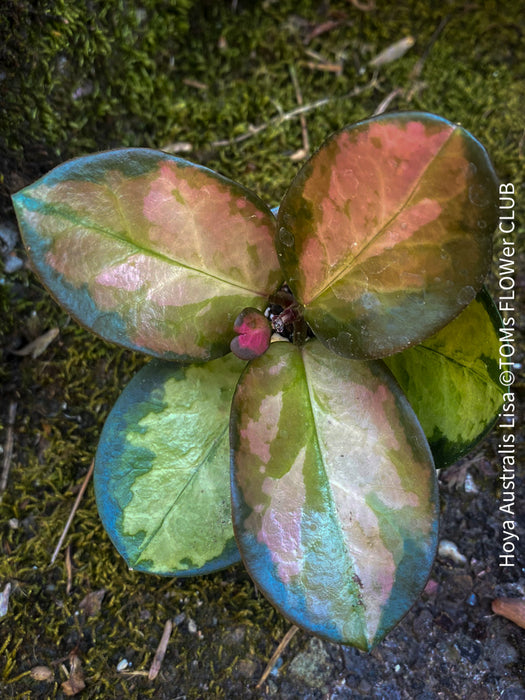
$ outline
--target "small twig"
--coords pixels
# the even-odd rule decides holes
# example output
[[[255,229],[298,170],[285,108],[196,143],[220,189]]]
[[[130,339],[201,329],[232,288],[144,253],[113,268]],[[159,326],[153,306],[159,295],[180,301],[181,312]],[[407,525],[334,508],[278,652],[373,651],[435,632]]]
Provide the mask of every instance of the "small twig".
[[[365,86],[355,88],[347,94],[340,97],[330,97],[322,98],[314,102],[298,107],[291,111],[275,117],[266,122],[255,127],[250,125],[248,131],[236,137],[228,139],[218,140],[211,143],[211,147],[220,147],[233,145],[244,141],[254,136],[271,127],[290,120],[338,100],[351,98],[361,94],[367,90],[377,86],[377,75],[375,72],[372,78]]]
[[[70,545],[66,548],[65,563],[66,565],[67,577],[66,594],[69,595],[71,591],[72,585],[72,563],[71,558]]]
[[[318,70],[335,73],[339,75],[342,73],[342,64],[338,63],[330,63],[326,62],[324,63],[320,63],[312,61],[307,61],[304,65],[308,68],[312,70]]]
[[[309,137],[308,132],[306,119],[304,113],[299,116],[301,127],[303,147],[292,155],[292,160],[297,161],[307,157],[310,151]],[[300,107],[304,105],[302,95],[297,77],[294,66],[290,65],[289,69],[296,96],[297,103]]]
[[[434,44],[451,18],[448,16],[443,18],[433,33],[422,55],[415,64],[409,76],[409,81],[412,83],[420,76],[425,62]],[[404,88],[398,87],[393,90],[383,99],[374,112],[373,116],[379,115],[386,111],[393,100],[399,96],[403,96],[406,100],[410,101],[414,93],[417,89],[421,89],[422,83],[416,84],[409,91],[409,85]]]
[[[392,101],[399,95],[403,94],[404,90],[401,88],[396,88],[383,99],[374,112],[372,116],[376,116],[382,114],[389,106]]]
[[[161,665],[165,655],[172,630],[173,625],[171,620],[169,618],[166,622],[162,636],[155,654],[149,671],[148,678],[151,681],[155,679],[160,671]]]
[[[292,625],[279,644],[267,665],[259,681],[256,686],[256,689],[260,689],[266,680],[281,654],[288,645],[293,637],[299,629],[296,625]]]
[[[518,154],[520,158],[523,156],[523,153],[525,141],[525,128],[520,139],[518,147]]]
[[[375,0],[367,0],[363,2],[360,0],[350,0],[351,4],[358,9],[365,12],[373,11],[375,8]]]
[[[130,671],[124,670],[126,671],[121,671],[119,672],[119,676],[126,677],[134,677],[141,676],[145,677],[150,675],[147,671]]]
[[[0,484],[0,499],[7,486],[8,477],[10,469],[12,457],[14,440],[14,425],[16,416],[17,404],[15,401],[11,401],[9,407],[8,414],[7,431],[4,450],[2,474]]]
[[[77,497],[64,529],[57,545],[51,559],[51,564],[53,564],[63,543],[80,503],[94,470],[94,461],[93,459]]]
[[[174,142],[176,143],[167,144],[162,146],[162,150],[167,153],[173,154],[180,153],[188,153],[193,151],[193,144],[189,142]]]
[[[421,56],[417,61],[411,71],[409,78],[411,80],[418,78],[422,71],[425,62],[434,44],[443,30],[450,20],[452,18],[448,15],[443,18],[433,33]]]

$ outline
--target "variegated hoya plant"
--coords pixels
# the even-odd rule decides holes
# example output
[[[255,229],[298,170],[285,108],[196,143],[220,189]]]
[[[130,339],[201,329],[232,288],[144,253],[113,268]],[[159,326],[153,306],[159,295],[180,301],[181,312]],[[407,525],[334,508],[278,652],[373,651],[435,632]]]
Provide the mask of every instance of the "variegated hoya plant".
[[[253,192],[203,167],[150,149],[122,149],[83,157],[61,165],[13,197],[25,246],[38,277],[69,314],[103,338],[155,357],[130,382],[107,419],[95,459],[95,492],[102,521],[117,549],[131,568],[164,576],[207,574],[242,559],[259,589],[289,620],[324,639],[370,650],[401,620],[424,588],[436,553],[439,508],[436,471],[463,456],[492,426],[503,399],[497,372],[499,316],[483,282],[491,263],[491,238],[497,223],[497,179],[483,146],[462,127],[428,113],[406,112],[379,116],[346,128],[331,136],[298,172],[275,215]]]

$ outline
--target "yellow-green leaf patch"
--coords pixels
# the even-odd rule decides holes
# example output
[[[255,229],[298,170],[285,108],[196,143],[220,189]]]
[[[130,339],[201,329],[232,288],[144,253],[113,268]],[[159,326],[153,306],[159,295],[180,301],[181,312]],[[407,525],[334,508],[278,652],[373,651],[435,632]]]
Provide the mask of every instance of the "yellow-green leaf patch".
[[[164,575],[186,576],[210,572],[227,566],[239,560],[231,523],[228,428],[231,399],[244,363],[231,354],[208,363],[183,367],[156,359],[140,370],[123,392],[106,421],[97,452],[95,467],[95,489],[98,508],[104,525],[116,547],[131,568]]]
[[[503,389],[499,382],[499,332],[502,322],[496,307],[487,291],[483,289],[472,303],[453,321],[421,344],[385,359],[386,363],[400,384],[415,411],[428,438],[437,468],[448,466],[466,454],[490,429],[496,420],[503,401]]]

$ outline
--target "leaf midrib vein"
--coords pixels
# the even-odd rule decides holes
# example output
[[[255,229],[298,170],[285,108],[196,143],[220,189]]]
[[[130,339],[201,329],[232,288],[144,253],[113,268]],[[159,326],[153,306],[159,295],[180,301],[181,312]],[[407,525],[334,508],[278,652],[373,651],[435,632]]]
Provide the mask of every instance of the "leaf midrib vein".
[[[336,501],[329,476],[328,471],[320,445],[319,435],[313,406],[314,402],[313,396],[308,377],[303,350],[300,354],[305,384],[307,389],[308,401],[314,432],[316,447],[330,493],[331,508],[332,516],[337,528],[344,550],[347,552],[352,564],[352,568],[356,574],[358,569],[355,564],[355,559],[347,546],[347,542],[342,529],[336,505]],[[363,634],[366,641],[369,642],[368,625],[366,615],[362,615],[362,620]],[[356,591],[357,596],[362,600],[362,596],[360,591]]]
[[[65,211],[59,206],[53,204],[45,203],[44,206],[48,212],[58,217],[62,218],[76,226],[82,227],[93,231],[126,245],[140,253],[153,257],[167,263],[172,264],[215,280],[221,283],[244,291],[257,296],[267,296],[262,292],[253,290],[233,281],[220,277],[209,272],[189,265],[158,251],[146,248],[137,243],[117,234],[110,229],[99,225],[95,223]],[[119,212],[124,223],[124,230],[129,233],[129,228],[119,205]],[[27,198],[38,204],[42,204],[38,199],[28,196]]]
[[[143,554],[160,531],[162,530],[167,519],[175,508],[187,489],[197,476],[197,475],[217,450],[224,436],[229,430],[227,425],[215,439],[209,449],[196,466],[192,470],[191,474],[181,490],[179,491],[171,505],[166,511],[158,525],[152,532],[148,538],[141,543],[140,553],[133,563],[135,565],[139,563]]]
[[[401,208],[393,215],[390,218],[381,228],[358,252],[348,263],[344,262],[339,270],[325,283],[324,287],[313,296],[309,301],[305,301],[305,305],[311,304],[341,278],[345,276],[351,268],[357,265],[357,261],[363,254],[384,232],[399,215],[403,211],[405,210],[414,196],[425,174],[435,160],[440,154],[450,140],[458,127],[454,127],[447,138],[440,147],[434,156],[427,164],[414,184],[409,194]]]
[[[470,373],[476,376],[486,384],[488,376],[491,384],[497,387],[497,384],[493,381],[489,375],[485,376],[475,368],[464,363],[440,351],[428,346],[423,343],[420,343],[412,349],[417,350],[425,350],[431,352],[460,367]]]

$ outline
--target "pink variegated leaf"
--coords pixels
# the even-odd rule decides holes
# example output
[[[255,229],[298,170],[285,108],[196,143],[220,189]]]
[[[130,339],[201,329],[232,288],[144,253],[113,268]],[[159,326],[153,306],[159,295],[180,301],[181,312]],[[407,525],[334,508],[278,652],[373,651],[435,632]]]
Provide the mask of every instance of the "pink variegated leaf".
[[[355,361],[335,355],[315,339],[300,347],[284,342],[272,343],[266,353],[248,364],[235,390],[230,425],[232,464],[232,509],[234,530],[241,555],[258,588],[292,622],[328,640],[368,650],[378,643],[409,609],[426,584],[437,546],[438,497],[436,475],[428,443],[413,411],[393,377],[381,361]]]
[[[305,307],[305,317],[315,334],[334,351],[353,358],[381,358],[422,341],[445,325],[473,300],[490,266],[492,234],[497,222],[497,179],[484,148],[464,129],[432,114],[411,112],[385,115],[356,124],[332,136],[297,174],[279,209],[276,243],[284,275],[297,300]]]
[[[273,244],[275,220],[269,209],[254,195],[241,186],[209,170],[161,152],[145,149],[124,149],[84,157],[63,164],[32,185],[17,193],[13,199],[24,241],[36,272],[54,296],[76,319],[106,339],[156,356],[187,361],[204,361],[228,353],[234,319],[247,306],[264,309],[268,295],[278,287],[282,278]]]

